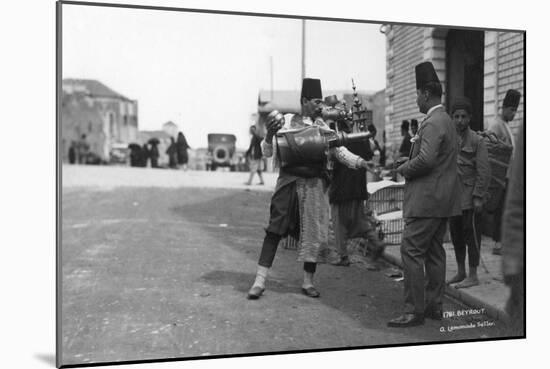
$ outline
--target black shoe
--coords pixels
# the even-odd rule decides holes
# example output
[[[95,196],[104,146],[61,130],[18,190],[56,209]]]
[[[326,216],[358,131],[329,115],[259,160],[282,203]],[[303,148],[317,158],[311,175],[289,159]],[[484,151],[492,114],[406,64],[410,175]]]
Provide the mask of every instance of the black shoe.
[[[416,326],[424,324],[424,315],[420,314],[406,313],[396,318],[391,320],[387,323],[388,327],[398,327],[400,328]]]
[[[424,315],[424,317],[434,320],[442,320],[443,316],[443,314],[442,310],[436,309],[426,309]]]
[[[306,288],[302,288],[302,293],[308,297],[317,298],[321,295],[320,294],[314,287],[310,287]]]
[[[254,286],[249,290],[247,298],[251,300],[254,300],[259,299],[265,290],[265,288],[263,288],[256,286]]]

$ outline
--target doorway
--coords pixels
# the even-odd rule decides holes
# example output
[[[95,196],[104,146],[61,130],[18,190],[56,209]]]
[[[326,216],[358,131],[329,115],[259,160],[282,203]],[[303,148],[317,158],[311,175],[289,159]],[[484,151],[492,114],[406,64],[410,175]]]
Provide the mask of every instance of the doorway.
[[[484,96],[483,92],[484,72],[484,31],[460,30],[452,29],[447,33],[446,40],[446,69],[447,73],[446,100],[446,106],[450,109],[453,102],[458,96],[464,96],[470,99],[472,103],[472,116],[470,127],[475,131],[481,131],[484,129],[483,124],[483,104]]]

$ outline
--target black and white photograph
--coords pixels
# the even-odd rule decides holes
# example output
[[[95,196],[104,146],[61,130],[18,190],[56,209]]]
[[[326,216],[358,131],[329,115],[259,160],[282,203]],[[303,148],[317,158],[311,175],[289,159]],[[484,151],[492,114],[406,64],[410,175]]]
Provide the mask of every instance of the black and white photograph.
[[[237,12],[68,2],[57,2],[57,166],[58,178],[57,309],[57,366],[66,366],[263,355],[421,344],[525,338],[525,30],[406,23]]]
[[[2,237],[1,368],[133,367],[146,369],[417,368],[427,369],[543,367],[548,331],[548,199],[547,163],[548,23],[543,4],[501,0],[448,2],[395,0],[383,2],[350,0],[306,2],[287,0],[23,0],[5,3],[1,13],[2,59]]]

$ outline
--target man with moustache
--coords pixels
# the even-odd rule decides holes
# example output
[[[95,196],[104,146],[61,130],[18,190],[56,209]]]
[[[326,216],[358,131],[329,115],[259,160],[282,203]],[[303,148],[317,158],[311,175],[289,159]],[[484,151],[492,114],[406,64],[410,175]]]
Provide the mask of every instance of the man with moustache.
[[[269,224],[266,230],[258,263],[256,277],[247,297],[252,300],[260,299],[265,290],[265,281],[273,262],[279,241],[284,237],[290,235],[299,240],[298,247],[298,261],[303,262],[304,276],[301,292],[308,297],[317,298],[321,295],[314,286],[313,279],[317,263],[324,262],[328,253],[329,200],[328,187],[328,160],[323,163],[305,167],[280,168],[275,191],[271,199]],[[301,102],[301,115],[286,114],[283,130],[306,127],[316,125],[321,130],[330,131],[329,126],[321,119],[320,114],[323,101],[322,96],[321,81],[317,79],[305,78],[302,83]],[[350,168],[368,168],[369,164],[362,158],[352,153],[343,146],[330,149],[329,156]],[[277,158],[275,151],[277,146],[272,140],[280,128],[275,120],[267,123],[267,134],[261,145],[264,156]],[[273,164],[278,167],[278,161]]]
[[[448,218],[461,214],[460,200],[460,190],[457,171],[458,140],[455,126],[441,103],[442,87],[431,62],[422,62],[415,67],[417,96],[417,104],[421,113],[426,114],[426,119],[419,125],[418,136],[414,141],[408,160],[399,166],[397,171],[405,177],[403,214],[405,222],[401,247],[401,256],[403,261],[405,310],[402,315],[388,322],[388,327],[409,327],[423,324],[426,317],[438,320],[442,318],[442,303],[445,281],[446,258],[443,242]]]

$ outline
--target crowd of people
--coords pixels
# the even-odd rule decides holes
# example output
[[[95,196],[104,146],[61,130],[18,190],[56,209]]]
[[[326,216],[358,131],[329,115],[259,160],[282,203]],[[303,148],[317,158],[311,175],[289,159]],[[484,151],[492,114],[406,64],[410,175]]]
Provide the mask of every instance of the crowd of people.
[[[414,120],[402,122],[403,141],[392,167],[405,179],[403,213],[405,223],[400,250],[403,262],[405,307],[402,315],[388,322],[389,327],[408,327],[423,324],[426,318],[441,320],[443,315],[442,304],[445,284],[449,283],[458,288],[468,288],[478,284],[477,268],[480,261],[480,248],[483,216],[493,217],[493,239],[497,242],[495,252],[503,255],[503,270],[505,283],[510,286],[512,293],[507,311],[520,323],[523,312],[523,250],[524,246],[523,201],[524,181],[523,128],[515,141],[509,125],[516,113],[521,96],[517,90],[509,90],[502,104],[499,118],[489,126],[489,134],[481,134],[471,129],[472,103],[464,96],[452,102],[448,114],[441,101],[442,87],[431,62],[423,62],[415,67],[417,107],[425,117],[421,122]],[[366,171],[373,171],[373,151],[383,152],[385,161],[385,150],[371,139],[370,144],[360,143],[330,148],[325,162],[302,166],[281,165],[278,161],[274,137],[278,132],[314,126],[324,133],[331,130],[319,113],[323,104],[320,80],[307,78],[303,80],[301,95],[301,114],[286,114],[283,121],[274,119],[266,123],[267,133],[263,141],[251,130],[253,137],[248,153],[256,162],[262,157],[272,157],[279,174],[270,205],[270,215],[260,253],[255,279],[247,295],[248,299],[259,299],[265,291],[267,279],[280,239],[291,236],[298,242],[298,261],[303,262],[304,275],[301,290],[307,296],[317,298],[321,294],[313,282],[317,264],[326,262],[329,222],[332,217],[336,246],[340,254],[338,265],[350,265],[346,244],[346,239],[360,237],[367,240],[373,260],[382,255],[385,246],[376,233],[374,224],[364,206],[368,196],[366,189]],[[508,167],[505,180],[500,182],[491,171],[489,141],[511,147],[511,162],[499,163]],[[446,255],[442,244],[448,225],[458,266],[458,273],[446,282]],[[490,196],[499,207],[488,213],[485,206]],[[343,124],[337,129],[349,132],[353,127]],[[369,126],[373,138],[377,135],[374,126]],[[249,184],[257,169],[251,170]],[[466,271],[466,255],[468,255],[468,271]]]
[[[160,167],[159,162],[160,153],[159,148],[160,141],[156,138],[151,138],[141,146],[137,144],[129,144],[130,152],[130,166],[135,167],[147,167],[158,168]],[[172,136],[170,139],[170,143],[165,152],[168,157],[168,166],[172,169],[180,169],[187,170],[188,160],[189,162],[188,150],[190,148],[183,133],[179,132],[176,141]]]

